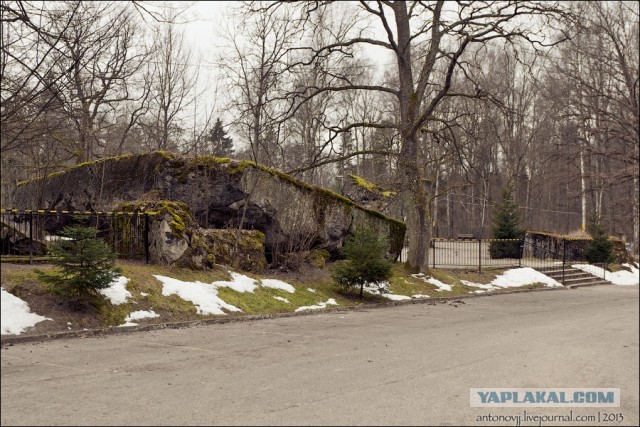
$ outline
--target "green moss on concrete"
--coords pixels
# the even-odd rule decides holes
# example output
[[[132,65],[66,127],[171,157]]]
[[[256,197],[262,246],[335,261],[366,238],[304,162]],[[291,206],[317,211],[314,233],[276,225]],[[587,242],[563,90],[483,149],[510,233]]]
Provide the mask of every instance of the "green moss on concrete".
[[[185,203],[166,200],[154,200],[152,201],[142,201],[126,202],[119,206],[117,210],[128,212],[134,212],[151,211],[155,212],[157,216],[161,218],[166,215],[170,215],[172,219],[169,225],[175,237],[182,237],[185,233],[190,234],[191,232],[190,228],[194,226],[195,222],[190,211],[189,206]]]
[[[212,268],[215,264],[230,265],[245,271],[263,271],[266,267],[266,259],[264,255],[264,243],[265,235],[258,231],[244,230],[238,235],[237,230],[225,229],[217,229],[215,230],[205,230],[201,233],[197,233],[193,235],[188,253],[183,256],[185,262],[192,260],[194,256],[202,256],[202,268]],[[236,248],[238,253],[233,254]]]
[[[397,194],[397,192],[389,190],[385,190],[376,184],[362,177],[358,176],[354,174],[347,175],[351,178],[352,182],[355,186],[363,189],[372,193],[380,195],[386,198]]]
[[[62,175],[81,168],[107,162],[117,161],[125,159],[131,159],[135,157],[159,155],[167,159],[174,159],[174,156],[164,151],[156,151],[148,153],[135,155],[129,154],[97,159],[93,161],[80,163],[64,169],[60,171],[54,172],[45,176],[19,182],[15,185],[21,186],[29,183],[51,178],[57,176]]]
[[[325,266],[327,261],[330,257],[330,253],[323,249],[312,250],[307,252],[305,256],[305,261],[317,267],[321,268]]]

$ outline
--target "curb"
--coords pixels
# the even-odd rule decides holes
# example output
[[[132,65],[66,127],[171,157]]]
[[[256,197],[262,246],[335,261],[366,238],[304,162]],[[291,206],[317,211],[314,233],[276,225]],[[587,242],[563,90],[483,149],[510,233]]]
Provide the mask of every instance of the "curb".
[[[568,289],[575,289],[585,287],[605,286],[612,286],[613,284],[612,282],[606,282],[608,283],[603,283],[583,284],[579,284],[567,286]]]
[[[41,342],[63,339],[97,337],[135,332],[169,329],[177,329],[205,325],[233,323],[292,317],[344,312],[351,311],[358,311],[416,304],[424,304],[433,305],[450,301],[503,295],[544,291],[567,290],[571,288],[561,287],[543,287],[539,288],[507,290],[495,293],[487,293],[445,297],[425,298],[358,305],[352,306],[282,313],[259,315],[241,315],[230,317],[152,324],[121,327],[117,326],[76,331],[65,331],[45,334],[18,336],[0,336],[0,346],[5,347],[17,344]]]

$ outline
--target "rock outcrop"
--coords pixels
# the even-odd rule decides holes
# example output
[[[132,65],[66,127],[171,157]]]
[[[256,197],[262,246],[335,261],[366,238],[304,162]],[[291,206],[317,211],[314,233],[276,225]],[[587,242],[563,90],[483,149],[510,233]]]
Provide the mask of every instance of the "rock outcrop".
[[[364,208],[343,196],[299,181],[283,173],[251,162],[211,157],[185,158],[161,152],[155,152],[150,154],[121,156],[79,165],[40,179],[19,183],[14,194],[15,207],[22,209],[41,209],[110,211],[133,202],[139,210],[148,210],[155,202],[163,200],[183,203],[187,206],[199,228],[206,229],[238,228],[241,222],[244,229],[257,230],[264,234],[264,248],[269,261],[274,254],[315,249],[326,249],[333,257],[337,256],[346,236],[358,227],[364,227],[374,230],[390,242],[389,257],[395,259],[400,253],[406,227],[402,222],[386,217],[378,212]],[[167,217],[165,228],[173,221]],[[167,262],[178,255],[168,255]]]

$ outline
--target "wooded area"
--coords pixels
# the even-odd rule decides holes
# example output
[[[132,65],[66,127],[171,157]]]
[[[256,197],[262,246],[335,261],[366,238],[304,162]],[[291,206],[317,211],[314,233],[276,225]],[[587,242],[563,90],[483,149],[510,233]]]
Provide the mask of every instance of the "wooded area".
[[[639,227],[639,7],[637,2],[416,1],[304,2],[232,2],[233,10],[219,30],[217,57],[207,59],[219,72],[218,91],[203,93],[192,46],[185,42],[180,6],[161,7],[149,2],[37,2],[1,1],[1,101],[2,207],[12,207],[11,191],[19,181],[40,177],[76,164],[115,155],[163,150],[190,155],[211,155],[251,160],[282,170],[301,180],[356,197],[383,212],[408,224],[409,264],[417,269],[427,268],[429,239],[466,233],[489,238],[494,207],[508,183],[513,183],[524,229],[564,233],[584,230],[589,216],[601,217],[609,233],[631,242],[637,255]],[[349,174],[364,178],[378,190],[363,189]]]

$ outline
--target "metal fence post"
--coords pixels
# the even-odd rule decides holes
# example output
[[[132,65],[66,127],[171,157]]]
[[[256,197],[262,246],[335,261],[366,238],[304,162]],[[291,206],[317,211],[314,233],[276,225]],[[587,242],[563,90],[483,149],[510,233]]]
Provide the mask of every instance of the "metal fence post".
[[[519,252],[518,267],[522,267],[522,261],[524,246],[524,240],[520,240],[519,243]]]
[[[478,270],[480,274],[481,272],[481,265],[482,247],[482,240],[480,239],[478,239]]]
[[[33,264],[33,213],[29,211],[29,264]]]
[[[149,214],[145,212],[144,217],[145,221],[144,240],[145,254],[145,258],[146,264],[150,264],[149,242]]]
[[[435,270],[436,262],[436,255],[435,251],[436,247],[436,242],[433,238],[431,241],[432,245],[431,244],[432,257],[432,261],[433,267]]]
[[[564,239],[561,241],[563,242],[562,261],[562,284],[564,287],[565,281],[565,273],[566,255],[566,240]]]

